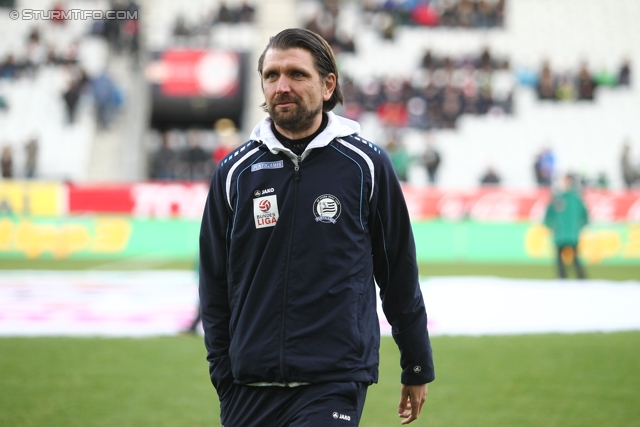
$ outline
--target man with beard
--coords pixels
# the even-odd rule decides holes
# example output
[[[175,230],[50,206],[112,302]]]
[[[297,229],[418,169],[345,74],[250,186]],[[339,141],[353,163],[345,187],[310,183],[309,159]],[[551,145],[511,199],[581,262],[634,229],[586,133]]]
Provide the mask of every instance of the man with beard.
[[[202,318],[211,379],[220,399],[221,424],[228,427],[335,426],[358,426],[368,386],[378,380],[380,332],[376,306],[376,283],[382,300],[382,306],[401,354],[401,397],[397,412],[404,425],[417,419],[427,396],[427,384],[435,378],[424,302],[419,285],[414,241],[407,208],[389,157],[383,150],[360,136],[358,123],[337,116],[330,111],[343,100],[335,58],[327,42],[315,33],[301,29],[287,29],[272,37],[257,63],[265,100],[263,108],[269,115],[255,127],[250,138],[220,162],[214,174],[205,207],[200,234],[200,294]]]

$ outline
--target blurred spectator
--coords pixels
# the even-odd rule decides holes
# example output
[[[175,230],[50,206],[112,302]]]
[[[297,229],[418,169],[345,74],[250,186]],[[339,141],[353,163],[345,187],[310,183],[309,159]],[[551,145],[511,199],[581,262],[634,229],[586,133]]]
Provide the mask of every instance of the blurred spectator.
[[[621,159],[621,170],[624,184],[627,189],[631,189],[635,185],[639,178],[638,173],[636,166],[632,163],[631,154],[631,146],[628,140],[624,142]]]
[[[421,68],[423,68],[431,71],[437,67],[441,66],[440,65],[438,61],[434,56],[431,50],[427,50],[424,54],[421,61]]]
[[[230,23],[234,21],[234,18],[231,9],[227,6],[226,2],[222,1],[219,6],[218,12],[216,20],[219,23]]]
[[[176,172],[178,156],[172,146],[171,134],[168,130],[161,133],[161,147],[153,154],[151,162],[151,178],[159,180],[172,180],[176,178]]]
[[[139,50],[139,32],[140,32],[138,16],[139,8],[138,4],[132,0],[127,3],[126,10],[130,13],[126,16],[132,17],[130,16],[137,17],[133,19],[128,19],[121,23],[122,29],[122,41],[123,45],[127,46],[131,55],[132,55],[135,61],[134,64],[137,65],[137,62]]]
[[[27,60],[26,67],[32,75],[36,71],[38,70],[40,66],[46,63],[48,58],[48,53],[46,48],[41,42],[40,32],[37,28],[33,28],[28,35],[26,54],[27,52]]]
[[[218,138],[218,144],[212,152],[212,159],[214,168],[236,147],[238,146],[239,142],[238,130],[236,128],[234,123],[229,119],[220,119],[215,122],[214,129]]]
[[[447,85],[444,90],[443,94],[442,109],[442,114],[443,126],[446,128],[454,128],[457,120],[462,111],[463,106],[462,93],[459,89],[451,85]]]
[[[489,48],[485,47],[480,55],[477,60],[476,67],[482,69],[493,70],[495,67],[494,60],[491,55]]]
[[[482,186],[498,186],[500,183],[500,178],[495,170],[492,166],[488,166],[484,174],[479,181]]]
[[[502,22],[501,17],[503,13],[504,5],[504,0],[500,1],[490,0],[478,0],[476,4],[476,8],[473,21],[474,27],[481,28],[489,28],[498,26],[502,26]]]
[[[578,99],[583,100],[593,100],[594,98],[595,83],[589,71],[588,71],[586,63],[582,63],[577,79],[578,95]]]
[[[255,8],[247,3],[246,1],[243,1],[240,6],[239,13],[238,12],[239,18],[238,17],[239,22],[249,23],[254,22],[255,16]]]
[[[408,122],[408,117],[405,103],[400,99],[395,99],[381,103],[377,110],[377,115],[383,126],[387,126],[395,128],[401,128],[406,126]]]
[[[76,120],[77,108],[82,94],[87,86],[88,86],[89,80],[88,76],[84,70],[79,70],[78,75],[72,74],[68,87],[63,94],[67,115],[67,124],[73,124]]]
[[[543,148],[536,156],[534,166],[535,175],[538,186],[543,187],[550,187],[553,179],[555,164],[555,157],[552,150],[549,148]]]
[[[354,81],[348,77],[344,77],[341,83],[342,90],[344,99],[342,109],[341,115],[352,120],[358,120],[362,111],[362,107],[359,101],[360,99],[360,92]]]
[[[185,17],[181,14],[180,14],[176,16],[176,17],[173,28],[173,35],[179,37],[186,37],[190,35],[190,31],[186,24]]]
[[[499,27],[503,27],[504,25],[504,16],[505,6],[506,0],[497,0],[495,8],[495,14],[496,20],[495,25]]]
[[[381,35],[383,39],[393,41],[395,34],[397,23],[392,13],[387,10],[383,10],[374,16],[373,24]]]
[[[436,149],[432,134],[427,134],[426,139],[427,141],[427,145],[422,158],[422,162],[427,172],[428,181],[430,185],[435,185],[437,180],[437,172],[439,168],[441,162],[441,158],[440,153]]]
[[[454,0],[445,0],[440,3],[440,22],[442,26],[452,27],[457,26],[458,22],[457,15],[457,2]]]
[[[387,144],[385,148],[390,158],[399,181],[404,183],[408,181],[408,169],[411,159],[404,145],[400,139],[399,141],[396,132],[391,132],[388,138]]]
[[[410,14],[412,22],[418,25],[430,27],[437,27],[440,23],[440,18],[437,10],[433,4],[428,2],[419,2],[413,9]]]
[[[630,61],[627,59],[625,59],[618,72],[618,75],[617,84],[621,86],[629,86],[630,84],[630,73],[631,75],[630,66]]]
[[[363,84],[361,90],[360,98],[360,102],[365,112],[366,111],[376,111],[379,105],[384,101],[384,97],[382,91],[382,85],[378,80],[373,78],[368,78]]]
[[[585,279],[586,275],[578,256],[578,246],[581,229],[588,223],[588,212],[582,200],[575,187],[575,179],[568,173],[563,179],[560,191],[556,193],[547,207],[543,223],[553,232],[553,240],[557,250],[557,265],[558,277],[563,279],[567,278],[565,264],[574,263],[578,279]]]
[[[107,129],[111,123],[116,112],[122,105],[122,94],[105,70],[97,76],[91,79],[90,83],[93,96],[95,102],[97,117],[97,123],[101,129]]]
[[[26,178],[31,179],[36,176],[37,161],[38,149],[38,138],[32,138],[24,145],[25,153],[25,174]]]
[[[428,106],[426,100],[419,96],[414,96],[407,101],[407,108],[408,126],[414,128],[426,130],[432,128],[432,123],[430,115],[428,113]]]
[[[443,91],[435,83],[433,78],[427,85],[421,93],[422,96],[427,104],[427,112],[432,123],[432,127],[442,127],[442,109]]]
[[[16,78],[19,70],[18,66],[15,62],[13,54],[8,54],[6,57],[4,62],[0,64],[0,78],[12,79]]]
[[[601,68],[598,72],[594,73],[593,79],[596,86],[611,87],[616,87],[618,80],[618,72],[610,70],[605,68]]]
[[[596,187],[602,190],[607,190],[609,187],[609,180],[607,174],[602,171],[598,173],[596,180]]]
[[[544,62],[540,73],[539,78],[537,90],[538,94],[538,98],[544,100],[556,100],[556,83],[555,78],[551,70],[550,66],[548,62]]]
[[[559,77],[557,82],[555,98],[562,101],[573,100],[577,98],[576,93],[577,91],[572,77],[569,73],[565,73]]]
[[[475,7],[473,2],[470,0],[459,0],[457,6],[457,26],[465,27],[470,28],[474,23],[474,12]]]
[[[5,97],[1,94],[0,95],[0,112],[4,113],[8,111],[9,109],[9,105]]]
[[[13,178],[13,158],[12,149],[10,145],[5,145],[2,150],[2,154],[0,160],[0,166],[3,179],[9,179]]]
[[[201,140],[202,136],[199,130],[192,129],[187,132],[187,141],[188,147],[183,153],[183,160],[185,163],[186,170],[184,176],[185,179],[190,180],[206,180],[210,179],[210,155],[205,152],[201,145],[202,141]]]

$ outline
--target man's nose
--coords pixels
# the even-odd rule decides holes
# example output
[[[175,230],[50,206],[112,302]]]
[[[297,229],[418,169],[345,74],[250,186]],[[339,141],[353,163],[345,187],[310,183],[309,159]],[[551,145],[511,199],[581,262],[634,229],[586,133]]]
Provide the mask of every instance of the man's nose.
[[[290,84],[289,79],[285,76],[281,76],[278,80],[277,87],[276,89],[277,93],[282,93],[289,92],[290,90]]]

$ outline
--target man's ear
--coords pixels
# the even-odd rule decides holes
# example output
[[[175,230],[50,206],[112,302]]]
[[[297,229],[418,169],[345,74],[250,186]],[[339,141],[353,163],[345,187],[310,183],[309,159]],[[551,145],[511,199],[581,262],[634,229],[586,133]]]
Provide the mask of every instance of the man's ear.
[[[337,79],[335,74],[331,73],[330,73],[324,78],[323,99],[324,101],[328,101],[331,97],[336,87],[337,83]]]

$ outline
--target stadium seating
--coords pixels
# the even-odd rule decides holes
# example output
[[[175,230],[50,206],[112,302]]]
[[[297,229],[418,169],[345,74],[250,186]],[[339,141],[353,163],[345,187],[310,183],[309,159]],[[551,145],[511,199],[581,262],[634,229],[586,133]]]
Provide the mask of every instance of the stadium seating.
[[[580,8],[572,0],[509,0],[506,5],[504,29],[497,28],[486,30],[454,28],[397,27],[394,40],[385,40],[375,30],[358,21],[359,6],[349,1],[341,10],[340,22],[349,22],[356,46],[356,54],[343,54],[340,59],[341,72],[361,81],[371,76],[397,75],[409,78],[418,66],[422,55],[427,48],[440,55],[460,56],[477,54],[487,46],[494,55],[509,58],[515,72],[535,74],[543,61],[548,60],[556,70],[577,74],[580,64],[585,60],[593,71],[607,70],[615,74],[625,58],[630,58],[632,65],[640,63],[637,48],[640,42],[640,33],[634,30],[633,16],[640,16],[640,3],[633,0],[622,0],[612,5],[593,0],[580,1]],[[595,102],[563,105],[538,102],[531,88],[517,89],[514,117],[482,117],[464,116],[455,130],[440,131],[436,136],[443,160],[438,184],[445,187],[476,187],[483,171],[489,164],[497,168],[506,187],[535,187],[533,168],[534,154],[544,145],[549,145],[557,154],[559,171],[572,171],[592,177],[603,171],[608,177],[612,188],[622,188],[619,161],[623,139],[628,136],[635,144],[640,143],[640,122],[632,118],[640,103],[639,88],[632,83],[629,89],[601,87],[597,89]],[[424,148],[424,138],[419,132],[407,131],[405,141],[410,152],[418,155]],[[379,124],[369,118],[365,118],[364,134],[379,142],[384,142],[384,135]],[[425,182],[424,172],[415,164],[410,173],[410,182],[418,184]]]
[[[627,89],[602,87],[597,89],[595,101],[551,104],[537,101],[532,88],[525,85],[517,89],[512,116],[463,116],[456,125],[456,129],[439,131],[435,136],[443,158],[438,184],[444,187],[475,187],[488,164],[497,169],[506,187],[534,187],[533,156],[545,144],[555,149],[560,168],[573,170],[591,177],[603,171],[609,178],[612,188],[621,188],[619,158],[623,140],[628,137],[632,144],[640,145],[640,124],[632,115],[638,109],[640,88],[634,82],[634,66],[640,65],[640,32],[635,31],[635,17],[640,16],[640,1],[620,0],[610,4],[597,0],[581,0],[578,8],[574,0],[506,0],[504,27],[487,29],[408,26],[397,26],[393,40],[383,39],[376,29],[363,23],[360,2],[342,0],[337,21],[339,29],[354,40],[356,52],[339,54],[339,64],[342,74],[360,82],[371,77],[399,76],[412,79],[426,50],[453,57],[476,56],[486,47],[496,56],[509,59],[514,72],[523,80],[535,77],[543,61],[549,61],[555,71],[576,73],[580,64],[586,60],[591,71],[615,73],[625,58],[632,60],[632,86]],[[48,179],[93,180],[145,179],[142,155],[137,148],[128,156],[131,143],[142,145],[130,135],[145,133],[145,100],[127,105],[126,117],[117,122],[119,132],[107,134],[97,132],[88,101],[77,125],[70,127],[64,125],[64,107],[60,97],[63,76],[58,68],[46,68],[33,79],[9,82],[0,79],[0,94],[9,104],[9,111],[0,112],[0,144],[12,143],[17,178],[22,172],[24,142],[36,133],[40,139],[39,176]],[[130,72],[127,63],[109,60],[106,51],[94,37],[87,37],[87,22],[76,20],[58,28],[41,21],[48,42],[60,49],[81,38],[80,60],[88,69],[98,69],[106,64],[123,85],[131,101],[145,97],[140,72]],[[257,52],[263,47],[264,14],[283,15],[296,6],[300,25],[318,9],[319,1],[275,2],[267,7],[258,1],[255,6],[260,17],[255,24],[215,24],[207,35],[195,37],[193,43]],[[173,39],[172,30],[177,16],[183,15],[186,22],[194,26],[218,10],[220,1],[196,0],[187,5],[169,0],[142,1],[147,48],[153,51],[181,41]],[[0,18],[0,61],[7,53],[21,50],[33,22],[10,20],[4,13]],[[381,144],[385,143],[384,130],[373,115],[361,116],[364,135]],[[418,156],[424,148],[424,136],[420,131],[406,130],[405,142],[410,152]],[[68,0],[66,8],[109,9],[108,0]],[[21,0],[20,8],[51,8],[54,1]],[[413,184],[425,183],[424,170],[413,164],[408,177]],[[247,104],[247,122],[260,114],[252,97]],[[241,1],[231,0],[226,3],[235,8]],[[253,124],[245,122],[243,132]]]

